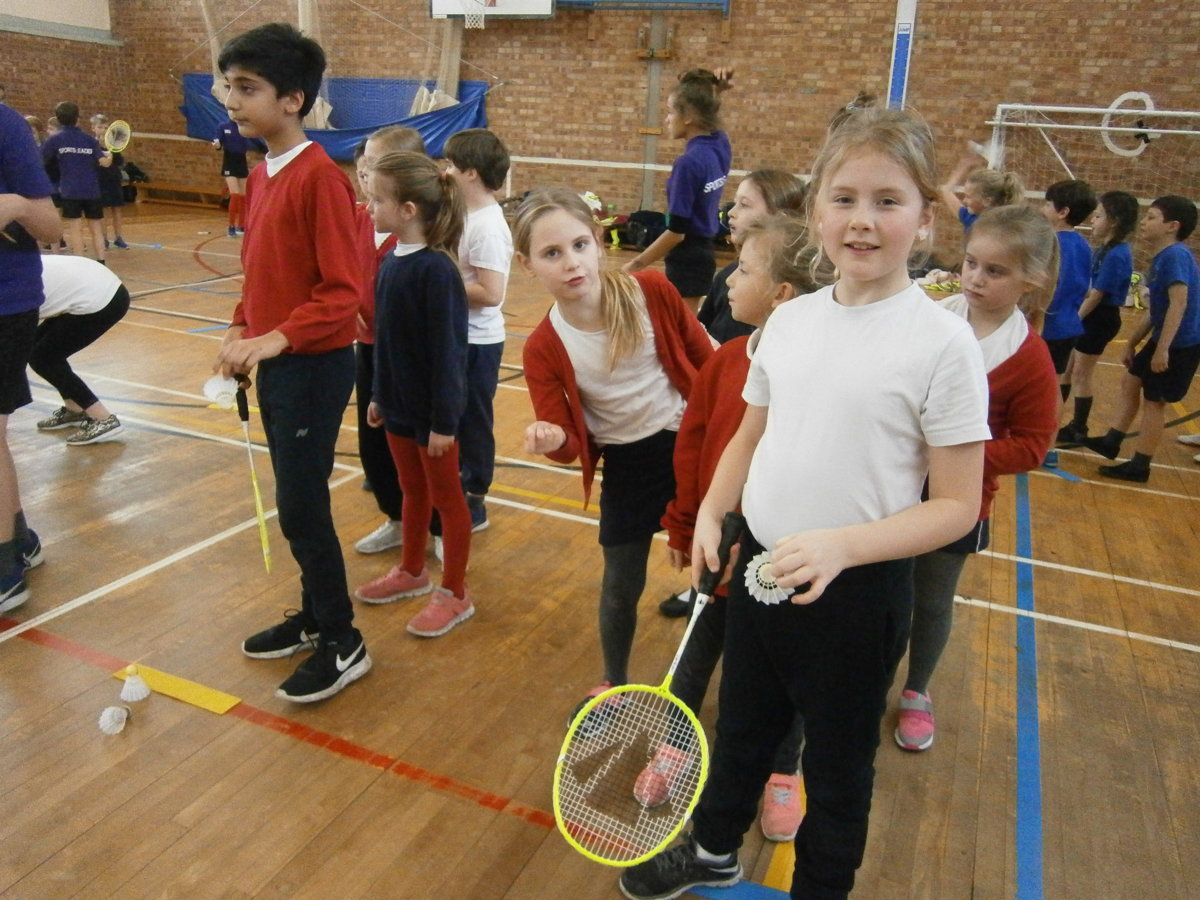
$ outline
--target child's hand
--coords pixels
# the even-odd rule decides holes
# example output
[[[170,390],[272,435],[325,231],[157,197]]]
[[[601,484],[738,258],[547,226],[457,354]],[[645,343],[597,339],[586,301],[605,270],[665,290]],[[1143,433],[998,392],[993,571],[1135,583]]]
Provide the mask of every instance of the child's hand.
[[[1136,349],[1132,342],[1127,342],[1125,349],[1122,355],[1122,364],[1127,370],[1131,368],[1136,354]]]
[[[371,401],[368,406],[366,418],[367,424],[373,428],[378,428],[384,426],[384,420],[377,402]]]
[[[113,161],[113,157],[111,153],[105,152],[107,153],[102,154],[98,161],[98,165],[102,167],[110,167]]]
[[[437,458],[442,456],[449,452],[454,445],[455,439],[454,435],[446,435],[433,432],[430,432],[427,450],[428,456],[432,458]]]
[[[828,585],[848,564],[850,556],[840,529],[824,529],[797,533],[780,539],[771,552],[772,573],[780,587],[785,589],[800,588],[790,599],[794,604],[809,604],[821,596]]]
[[[565,431],[560,425],[543,421],[536,421],[527,427],[525,434],[525,447],[527,452],[535,454],[546,454],[559,449],[565,444],[567,439]]]
[[[690,566],[691,558],[688,552],[674,548],[668,547],[668,552],[669,562],[672,568],[676,571],[681,571],[686,567]]]
[[[714,69],[714,74],[717,78],[718,82],[718,91],[722,92],[733,88],[734,70],[732,67],[721,66]]]
[[[700,513],[696,518],[695,529],[690,556],[693,589],[698,588],[701,577],[706,570],[712,572],[718,571],[720,561],[718,553],[721,541],[721,521]],[[739,556],[740,545],[736,544],[730,550],[728,563],[718,582],[720,584],[727,582]]]
[[[213,372],[218,372],[226,377],[233,377],[248,374],[260,361],[277,357],[290,346],[286,337],[278,331],[271,331],[264,335],[249,339],[240,338],[244,330],[231,328],[227,332],[213,367]],[[238,337],[232,336],[236,329]]]
[[[1169,347],[1160,343],[1157,347],[1151,359],[1151,370],[1155,373],[1161,373],[1167,370],[1169,362]]]

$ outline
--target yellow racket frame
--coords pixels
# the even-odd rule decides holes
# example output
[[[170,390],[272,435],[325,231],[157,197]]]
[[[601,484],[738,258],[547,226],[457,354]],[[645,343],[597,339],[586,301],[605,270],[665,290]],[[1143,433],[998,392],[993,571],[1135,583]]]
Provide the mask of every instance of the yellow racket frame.
[[[672,675],[659,686],[629,684],[609,688],[588,701],[574,717],[563,740],[554,773],[553,792],[553,808],[558,829],[570,845],[587,858],[604,865],[615,867],[629,867],[648,860],[666,847],[677,837],[689,820],[698,802],[708,775],[710,754],[705,733],[699,720],[687,705],[669,691]],[[562,807],[562,785],[565,769],[569,760],[569,750],[581,726],[591,713],[611,698],[628,693],[636,693],[653,695],[669,702],[686,717],[697,737],[697,758],[694,763],[698,768],[696,787],[684,813],[670,830],[652,847],[628,859],[616,859],[598,854],[580,842],[563,816]],[[644,766],[650,763],[652,757],[645,760]]]
[[[119,119],[111,122],[104,132],[103,141],[105,148],[111,152],[122,153],[128,146],[132,137],[132,129],[128,122]],[[116,140],[117,136],[124,134],[124,141]]]

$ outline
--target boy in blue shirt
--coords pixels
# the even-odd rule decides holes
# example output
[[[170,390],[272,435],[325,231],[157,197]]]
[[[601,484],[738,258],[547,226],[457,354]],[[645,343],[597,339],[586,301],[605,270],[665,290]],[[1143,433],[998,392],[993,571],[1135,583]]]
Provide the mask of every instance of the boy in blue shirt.
[[[0,614],[16,608],[29,598],[24,571],[41,561],[41,545],[35,533],[28,528],[22,511],[16,469],[7,441],[7,418],[18,408],[32,402],[25,368],[34,344],[38,321],[38,309],[43,302],[42,267],[38,244],[57,241],[62,233],[61,221],[50,200],[51,185],[40,163],[30,127],[18,113],[0,102]]]
[[[1097,205],[1095,192],[1087,182],[1080,180],[1064,180],[1051,185],[1045,192],[1046,200],[1042,210],[1043,215],[1056,230],[1060,248],[1060,263],[1056,289],[1045,315],[1042,336],[1048,346],[1060,384],[1060,391],[1064,401],[1071,391],[1065,375],[1069,359],[1077,339],[1085,331],[1078,311],[1090,286],[1091,276],[1091,249],[1086,239],[1073,229],[1091,216]]]
[[[1149,307],[1130,336],[1123,361],[1128,370],[1122,380],[1120,400],[1115,422],[1104,436],[1086,440],[1083,445],[1109,459],[1115,458],[1141,404],[1142,410],[1141,426],[1134,457],[1121,464],[1099,467],[1101,476],[1140,483],[1148,482],[1151,458],[1162,435],[1166,404],[1182,401],[1200,362],[1200,270],[1192,253],[1183,243],[1197,226],[1197,206],[1184,196],[1166,195],[1155,200],[1142,219],[1139,231],[1154,254],[1148,277]],[[1138,345],[1149,336],[1149,340],[1137,351]]]
[[[372,665],[361,634],[354,627],[344,562],[332,517],[328,484],[339,430],[355,379],[353,347],[361,292],[354,191],[347,177],[319,146],[309,141],[300,123],[315,102],[326,62],[322,47],[289,24],[276,23],[257,27],[227,42],[217,62],[230,88],[224,104],[243,137],[264,139],[269,151],[264,164],[251,171],[247,184],[248,228],[242,248],[244,286],[213,368],[243,381],[256,365],[258,401],[275,477],[279,524],[301,571],[301,610],[243,641],[242,651],[252,659],[284,658],[304,649],[315,650],[280,687],[275,695],[296,703],[328,698],[367,673]]]

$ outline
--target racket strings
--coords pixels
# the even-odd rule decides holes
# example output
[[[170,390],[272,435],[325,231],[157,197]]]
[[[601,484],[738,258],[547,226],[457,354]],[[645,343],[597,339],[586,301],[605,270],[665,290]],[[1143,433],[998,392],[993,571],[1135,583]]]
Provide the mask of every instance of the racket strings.
[[[677,699],[656,689],[635,687],[612,695],[583,709],[564,751],[558,774],[558,807],[565,829],[581,849],[597,858],[619,864],[631,864],[672,840],[691,814],[707,769],[707,748],[702,735]]]

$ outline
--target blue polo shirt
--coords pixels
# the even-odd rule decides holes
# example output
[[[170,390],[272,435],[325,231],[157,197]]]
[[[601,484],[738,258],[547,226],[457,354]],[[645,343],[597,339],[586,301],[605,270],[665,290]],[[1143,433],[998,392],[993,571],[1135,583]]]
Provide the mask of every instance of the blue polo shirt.
[[[1071,229],[1057,232],[1060,249],[1060,264],[1056,289],[1046,313],[1042,333],[1044,340],[1060,340],[1079,336],[1084,330],[1078,311],[1091,283],[1091,249],[1084,237]]]
[[[1160,251],[1153,259],[1148,276],[1149,298],[1149,310],[1152,327],[1152,340],[1158,341],[1169,305],[1169,289],[1172,285],[1181,283],[1187,286],[1187,303],[1183,317],[1170,348],[1188,347],[1200,344],[1200,268],[1188,247],[1182,243],[1175,243]]]
[[[48,170],[58,172],[59,195],[66,199],[79,200],[98,199],[100,195],[98,169],[103,150],[96,139],[75,126],[70,126],[51,137],[42,145],[43,159]]]
[[[37,243],[20,224],[11,221],[3,230],[4,236],[0,237],[0,315],[12,315],[38,308],[43,303],[42,266]],[[16,111],[0,102],[0,194],[13,193],[33,200],[51,196],[51,185],[38,156],[38,151],[28,124]]]
[[[1122,243],[1108,249],[1098,248],[1093,257],[1092,289],[1103,292],[1102,304],[1110,306],[1123,306],[1128,295],[1133,271],[1133,258],[1129,243]]]
[[[687,143],[684,152],[675,161],[667,181],[668,228],[673,232],[712,238],[719,232],[719,210],[722,191],[728,176],[732,154],[729,138],[725,132],[717,131],[691,138]]]

